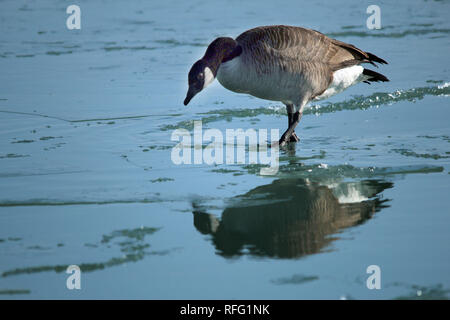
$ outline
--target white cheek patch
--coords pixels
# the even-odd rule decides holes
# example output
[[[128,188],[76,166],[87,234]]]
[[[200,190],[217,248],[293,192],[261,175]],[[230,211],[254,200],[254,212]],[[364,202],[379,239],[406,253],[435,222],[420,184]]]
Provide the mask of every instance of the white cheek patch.
[[[204,71],[204,74],[205,76],[203,89],[207,87],[212,81],[213,83],[214,77],[213,72],[209,69],[211,68],[206,67]]]

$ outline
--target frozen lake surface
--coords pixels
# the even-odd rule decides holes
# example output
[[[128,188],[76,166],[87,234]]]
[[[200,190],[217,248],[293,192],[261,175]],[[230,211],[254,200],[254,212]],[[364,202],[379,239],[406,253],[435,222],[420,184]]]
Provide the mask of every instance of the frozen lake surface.
[[[66,4],[59,1],[4,1],[0,2],[0,285],[0,299],[33,298],[252,299],[342,299],[449,298],[450,288],[450,174],[450,39],[450,1],[380,1],[382,30],[368,30],[366,8],[372,3],[364,1],[315,2],[285,1],[162,1],[78,1],[82,14],[81,30],[66,29]],[[287,119],[284,105],[226,91],[217,81],[185,107],[182,103],[187,89],[187,74],[192,64],[203,55],[207,45],[218,36],[236,36],[251,27],[274,24],[296,25],[312,28],[375,54],[390,62],[376,70],[392,80],[387,83],[360,84],[328,100],[310,105],[296,131],[302,141],[280,151],[280,170],[276,176],[260,176],[258,164],[175,165],[171,160],[173,130],[180,128],[192,130],[194,120],[202,120],[204,129],[286,129]],[[66,289],[66,267],[75,264],[82,269],[82,290]],[[366,284],[368,265],[378,265],[381,270],[381,290],[368,290]]]

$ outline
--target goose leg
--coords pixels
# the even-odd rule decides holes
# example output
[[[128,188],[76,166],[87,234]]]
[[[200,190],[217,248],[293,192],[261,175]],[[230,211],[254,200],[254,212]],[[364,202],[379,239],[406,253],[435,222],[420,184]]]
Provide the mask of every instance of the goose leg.
[[[290,142],[298,142],[300,140],[296,134],[295,131],[294,131],[289,139]],[[293,122],[293,118],[294,114],[292,113],[288,113],[288,127],[290,127]]]
[[[286,104],[286,106],[288,117],[288,129],[293,125],[295,116],[295,109],[293,104]],[[282,140],[280,138],[280,145],[284,145],[287,142],[297,142],[300,140],[296,134],[295,131],[292,131],[291,135],[288,137],[285,138],[287,139],[284,144],[282,144]],[[284,136],[288,131],[289,129],[285,132]],[[295,124],[294,127],[295,130],[295,126],[298,124]],[[298,122],[300,119],[296,122],[298,123]]]
[[[283,134],[279,141],[279,145],[282,146],[286,145],[287,142],[291,140],[290,139],[295,130],[295,128],[299,122],[302,116],[302,112],[299,110],[292,115],[291,123],[289,126],[289,127]]]

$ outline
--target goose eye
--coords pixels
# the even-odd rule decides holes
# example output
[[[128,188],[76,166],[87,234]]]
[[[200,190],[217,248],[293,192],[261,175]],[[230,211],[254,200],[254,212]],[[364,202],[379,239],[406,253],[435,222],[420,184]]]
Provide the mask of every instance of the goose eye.
[[[199,75],[197,76],[199,80],[202,80],[204,78],[204,74],[203,73],[199,73],[201,74],[197,74]]]

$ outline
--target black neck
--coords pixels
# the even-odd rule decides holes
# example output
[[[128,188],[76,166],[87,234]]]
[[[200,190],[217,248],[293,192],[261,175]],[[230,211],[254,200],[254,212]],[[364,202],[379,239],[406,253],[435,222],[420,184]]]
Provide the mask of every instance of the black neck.
[[[208,66],[214,74],[214,77],[217,73],[217,71],[221,63],[231,60],[241,54],[242,49],[234,39],[226,37],[222,37],[214,40],[208,47],[205,54],[202,59],[206,62]]]

